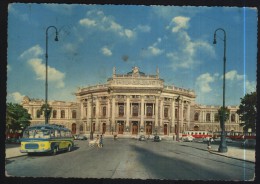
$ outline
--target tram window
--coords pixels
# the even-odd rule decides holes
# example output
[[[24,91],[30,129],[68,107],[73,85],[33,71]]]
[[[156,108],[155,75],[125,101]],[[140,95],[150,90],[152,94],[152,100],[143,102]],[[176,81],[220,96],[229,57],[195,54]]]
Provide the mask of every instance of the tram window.
[[[60,131],[59,130],[55,130],[55,137],[60,137]]]
[[[193,132],[191,132],[191,135],[193,135]]]
[[[65,131],[63,130],[59,131],[61,132],[61,137],[65,137]]]

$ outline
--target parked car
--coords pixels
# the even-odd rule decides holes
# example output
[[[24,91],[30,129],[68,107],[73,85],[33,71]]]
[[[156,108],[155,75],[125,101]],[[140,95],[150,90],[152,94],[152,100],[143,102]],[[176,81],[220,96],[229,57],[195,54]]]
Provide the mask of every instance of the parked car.
[[[256,140],[254,139],[245,139],[245,140],[241,142],[241,146],[244,147],[251,147],[252,148],[256,146]]]
[[[84,135],[80,134],[73,137],[75,138],[73,139],[78,140],[87,140],[87,137]]]
[[[227,137],[226,138],[226,142],[229,143],[233,143],[234,142],[231,138]]]
[[[194,138],[193,136],[184,136],[186,137],[182,137],[182,140],[185,142],[191,142],[195,139]]]
[[[155,135],[153,140],[155,141],[153,142],[160,142],[161,141],[161,137],[157,135]]]
[[[139,140],[140,141],[145,141],[146,139],[144,135],[140,135]]]

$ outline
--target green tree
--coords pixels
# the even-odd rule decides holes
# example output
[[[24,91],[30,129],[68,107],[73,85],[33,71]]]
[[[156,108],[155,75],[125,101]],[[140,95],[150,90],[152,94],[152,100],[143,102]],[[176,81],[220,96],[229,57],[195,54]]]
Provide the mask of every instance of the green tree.
[[[220,121],[221,122],[223,114],[224,114],[224,123],[225,122],[229,119],[230,111],[227,107],[223,108],[222,106],[218,111],[218,118]],[[223,129],[222,124],[221,125],[221,129]],[[223,112],[224,110],[224,113]]]
[[[25,109],[20,105],[19,104],[7,103],[6,116],[6,133],[9,133],[11,129],[14,133],[17,132],[18,130],[22,130],[23,131],[26,127],[30,125],[31,116],[30,115],[26,109]]]
[[[238,110],[237,111],[237,115],[238,113],[240,120],[243,122],[239,125],[243,127],[244,131],[248,131],[249,128],[251,128],[254,133],[256,130],[256,113],[257,115],[256,103],[257,97],[256,92],[252,92],[251,94],[246,94],[242,99],[241,97],[241,102]]]
[[[46,111],[47,114],[48,119],[49,121],[51,114],[52,110],[52,106],[51,108],[49,104],[47,104],[47,112]],[[45,114],[44,115],[45,118],[46,116],[45,112],[46,110],[45,106],[46,108],[46,104],[43,104],[40,109],[41,114]]]

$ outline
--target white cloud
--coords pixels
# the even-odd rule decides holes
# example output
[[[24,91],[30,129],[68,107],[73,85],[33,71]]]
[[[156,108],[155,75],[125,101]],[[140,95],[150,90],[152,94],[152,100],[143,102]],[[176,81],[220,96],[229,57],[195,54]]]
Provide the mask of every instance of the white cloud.
[[[172,22],[174,25],[172,28],[172,32],[174,33],[179,31],[181,29],[187,29],[189,27],[189,23],[188,25],[190,19],[189,17],[177,16],[176,18],[175,16],[172,20]]]
[[[116,33],[116,34],[126,38],[134,38],[136,33],[133,30],[125,28],[121,25],[115,21],[112,19],[114,19],[113,17],[105,16],[105,14],[101,11],[92,10],[87,13],[87,17],[83,19],[79,20],[79,24],[87,28],[94,27],[99,30],[106,31],[108,31]]]
[[[240,75],[236,72],[238,71],[233,70],[228,72],[227,72],[225,76],[226,80],[242,80],[244,77],[244,75]],[[222,77],[223,79],[223,74]]]
[[[177,50],[171,51],[173,52],[168,52],[166,55],[169,59],[171,62],[171,67],[175,70],[179,68],[189,68],[201,63],[201,59],[199,56],[200,52],[202,52],[206,54],[211,57],[215,57],[215,53],[212,45],[202,40],[195,40],[193,41],[185,30],[190,26],[188,26],[190,18],[188,17],[183,17],[179,16],[173,18],[172,21],[168,27],[167,25],[167,29],[170,29],[177,40],[178,46]]]
[[[215,81],[214,77],[209,74],[210,73],[207,73],[203,74],[198,77],[197,77],[195,85],[199,88],[202,93],[207,93],[213,90],[212,89],[209,84]]]
[[[20,56],[20,58],[25,59],[31,58],[35,58],[40,56],[43,55],[43,49],[38,45],[36,45],[27,50],[23,52]]]
[[[14,93],[9,93],[8,96],[8,101],[16,103],[20,103],[23,99],[23,98],[25,95],[20,94],[22,93],[16,92],[12,92]]]
[[[76,53],[77,51],[77,46],[76,45],[71,43],[66,43],[68,44],[64,44],[64,49],[68,52],[72,53]]]
[[[7,65],[7,72],[10,72],[12,69],[10,65]]]
[[[96,26],[97,25],[95,21],[96,20],[91,20],[87,18],[83,19],[82,19],[79,21],[80,25],[89,27],[94,26]]]
[[[163,39],[159,38],[156,40],[156,42],[149,46],[148,47],[147,49],[142,51],[142,55],[145,57],[153,56],[157,56],[163,53],[165,51],[161,49],[158,47],[158,44],[160,44],[162,40]]]
[[[256,90],[256,82],[255,81],[251,81],[251,82],[247,80],[246,81],[246,93],[249,93],[257,91]]]
[[[36,45],[23,52],[20,56],[20,58],[21,58],[27,61],[27,62],[31,67],[35,73],[37,78],[35,79],[40,80],[45,80],[46,78],[46,68],[45,63],[43,63],[41,58],[39,58],[43,53],[43,49],[38,45]],[[48,66],[48,81],[55,83],[55,85],[57,88],[61,88],[65,86],[64,82],[65,74],[52,67]]]
[[[28,63],[33,69],[37,77],[37,80],[45,80],[46,75],[45,71],[46,69],[45,64],[43,64],[41,59],[37,58],[33,58],[28,61]],[[63,81],[65,77],[65,74],[57,70],[56,69],[49,66],[48,67],[48,81],[53,82],[55,82],[57,88],[61,88],[65,86],[64,82]]]
[[[151,31],[151,27],[147,25],[138,25],[136,29],[137,30],[143,32],[150,32]]]
[[[112,55],[112,51],[106,47],[103,47],[101,50],[101,51],[103,54],[103,55],[107,56],[111,56]]]

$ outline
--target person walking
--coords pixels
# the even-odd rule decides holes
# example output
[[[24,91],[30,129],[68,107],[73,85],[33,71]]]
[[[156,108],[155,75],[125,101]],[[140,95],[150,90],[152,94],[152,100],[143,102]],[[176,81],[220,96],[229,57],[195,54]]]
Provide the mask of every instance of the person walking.
[[[102,148],[103,146],[103,135],[100,135],[99,142],[99,148]]]
[[[211,149],[211,144],[212,138],[209,138],[207,145],[208,150],[210,153]]]

